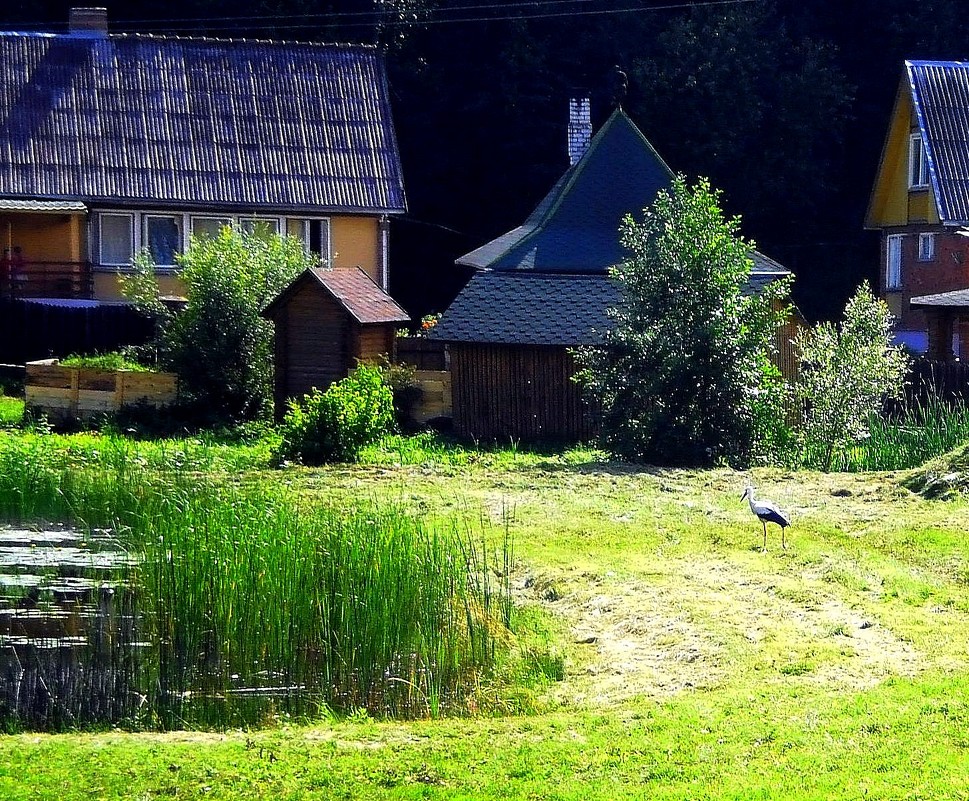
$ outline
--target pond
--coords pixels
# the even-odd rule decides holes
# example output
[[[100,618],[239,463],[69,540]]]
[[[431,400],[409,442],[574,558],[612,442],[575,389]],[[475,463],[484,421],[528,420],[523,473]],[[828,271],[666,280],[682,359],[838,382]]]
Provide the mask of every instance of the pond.
[[[5,727],[58,728],[96,722],[117,721],[134,715],[143,699],[135,689],[134,679],[138,671],[138,653],[146,647],[138,635],[139,623],[125,576],[139,560],[128,552],[107,532],[94,532],[85,536],[66,528],[50,530],[0,529],[0,719]]]

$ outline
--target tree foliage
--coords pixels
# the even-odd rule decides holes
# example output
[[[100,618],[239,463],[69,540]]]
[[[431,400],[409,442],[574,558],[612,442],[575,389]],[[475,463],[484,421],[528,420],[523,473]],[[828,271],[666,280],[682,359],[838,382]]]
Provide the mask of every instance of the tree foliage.
[[[866,282],[861,285],[845,307],[843,319],[839,327],[825,321],[801,332],[794,341],[800,367],[796,390],[804,410],[802,432],[805,442],[805,459],[809,465],[830,470],[838,454],[868,435],[870,419],[879,412],[885,398],[901,398],[904,378],[909,366],[908,358],[902,349],[891,345],[892,316],[885,302],[875,297]]]
[[[782,313],[775,308],[788,291],[787,281],[778,280],[757,294],[744,294],[751,270],[751,243],[738,236],[739,220],[726,218],[719,205],[719,195],[703,178],[691,187],[679,176],[668,191],[661,191],[640,222],[628,216],[622,224],[621,241],[631,256],[612,271],[621,288],[621,302],[609,312],[613,323],[601,347],[581,352],[579,378],[602,410],[602,439],[608,450],[623,457],[665,464],[703,464],[725,459],[734,463],[749,462],[757,454],[759,434],[780,418],[779,376],[770,359]]]
[[[304,251],[302,242],[296,238],[250,234],[226,226],[216,238],[194,238],[186,253],[177,257],[188,303],[183,311],[171,316],[159,302],[154,267],[144,254],[135,261],[136,277],[128,282],[125,292],[159,322],[158,357],[163,366],[177,373],[185,400],[215,422],[235,423],[267,416],[272,412],[273,360],[273,324],[258,314],[300,271],[317,262]]]

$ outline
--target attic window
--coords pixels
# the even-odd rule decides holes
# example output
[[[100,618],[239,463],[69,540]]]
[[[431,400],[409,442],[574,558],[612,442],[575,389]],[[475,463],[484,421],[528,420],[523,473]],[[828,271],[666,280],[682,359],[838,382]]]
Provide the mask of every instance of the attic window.
[[[921,133],[911,134],[910,140],[909,161],[909,189],[922,189],[929,187],[929,175],[928,162]]]

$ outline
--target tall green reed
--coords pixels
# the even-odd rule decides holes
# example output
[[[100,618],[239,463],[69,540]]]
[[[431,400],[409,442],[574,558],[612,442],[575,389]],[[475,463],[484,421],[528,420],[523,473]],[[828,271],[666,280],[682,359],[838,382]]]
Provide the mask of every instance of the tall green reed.
[[[472,544],[473,535],[456,527],[433,527],[393,506],[368,505],[337,509],[311,504],[278,487],[262,484],[244,486],[172,463],[165,469],[145,464],[140,452],[119,442],[77,454],[54,438],[0,437],[0,518],[19,521],[64,521],[83,527],[108,527],[143,559],[131,576],[141,615],[142,638],[150,644],[132,664],[132,682],[145,698],[137,723],[162,727],[247,725],[262,722],[274,714],[315,715],[322,709],[345,710],[364,708],[377,715],[422,716],[458,707],[492,663],[507,614],[507,585],[496,593],[488,577],[504,557]]]

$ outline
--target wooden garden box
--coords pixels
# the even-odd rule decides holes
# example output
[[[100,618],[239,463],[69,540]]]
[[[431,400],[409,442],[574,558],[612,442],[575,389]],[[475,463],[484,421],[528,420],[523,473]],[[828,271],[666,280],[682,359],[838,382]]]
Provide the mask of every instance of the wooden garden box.
[[[124,406],[142,403],[158,408],[174,403],[177,393],[177,376],[171,373],[157,372],[118,371],[61,366],[56,358],[26,363],[25,400],[27,408],[45,414],[52,420],[83,419],[99,414],[116,412]]]

